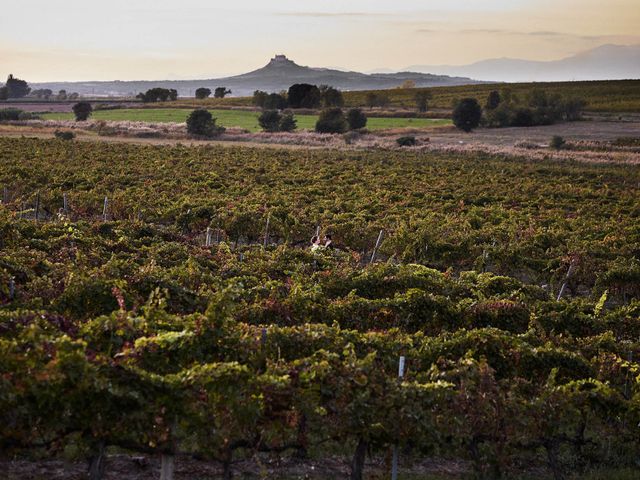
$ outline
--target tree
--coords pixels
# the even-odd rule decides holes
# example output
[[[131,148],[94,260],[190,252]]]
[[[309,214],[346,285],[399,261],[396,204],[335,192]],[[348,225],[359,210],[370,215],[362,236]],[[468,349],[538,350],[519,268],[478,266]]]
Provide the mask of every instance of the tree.
[[[416,88],[416,84],[414,80],[408,79],[404,81],[400,86],[401,89],[411,89]]]
[[[415,97],[416,107],[419,112],[423,113],[428,110],[428,102],[432,99],[432,95],[430,91],[426,90],[423,90],[416,93]]]
[[[259,107],[264,108],[264,104],[268,95],[268,93],[260,90],[257,90],[253,92],[252,102],[254,105]]]
[[[9,98],[8,95],[8,88],[5,86],[1,87],[0,88],[0,100],[6,100]]]
[[[67,100],[67,94],[66,90],[63,89],[59,91],[56,97],[57,100],[62,101]]]
[[[72,92],[74,93],[69,94],[67,98],[69,99],[67,100],[77,100],[79,98],[79,94],[76,92]]]
[[[173,89],[168,89],[157,87],[148,90],[144,93],[139,93],[135,98],[140,98],[143,102],[147,103],[161,101],[173,100],[173,101],[177,99],[178,94],[177,90]]]
[[[482,109],[476,98],[465,98],[458,102],[454,110],[452,119],[455,126],[460,129],[468,133],[479,126],[482,115]]]
[[[329,108],[331,109],[326,109],[321,112],[315,127],[316,132],[321,133],[344,133],[347,129],[348,125],[342,110],[339,108]]]
[[[501,102],[501,97],[499,92],[495,90],[489,93],[486,104],[485,108],[490,111],[494,110],[498,108]]]
[[[289,88],[287,97],[290,108],[317,108],[321,105],[322,97],[320,90],[316,85],[306,84],[294,84]]]
[[[93,110],[92,105],[88,102],[77,102],[73,107],[73,111],[75,115],[76,121],[86,121],[90,116]]]
[[[31,95],[35,96],[37,98],[43,98],[47,100],[51,97],[52,93],[53,93],[51,89],[39,89],[31,91]]]
[[[215,90],[214,94],[214,98],[223,98],[227,95],[231,94],[233,92],[225,87],[217,87]]]
[[[344,105],[344,101],[342,93],[337,89],[333,87],[326,85],[321,85],[319,88],[321,95],[322,100],[322,104],[325,108],[336,107],[341,107]]]
[[[27,96],[31,90],[28,86],[27,82],[14,77],[11,73],[7,79],[5,86],[7,90],[7,98],[21,98]]]
[[[203,99],[208,98],[211,94],[212,93],[211,89],[204,87],[202,87],[195,90],[195,98],[198,99]]]
[[[205,109],[195,109],[188,117],[186,121],[188,134],[205,137],[213,137],[224,132],[226,128],[216,125],[216,119],[212,117],[211,113]]]
[[[566,121],[576,121],[582,119],[582,112],[586,105],[586,103],[583,99],[577,98],[567,98],[562,103],[563,115]]]
[[[347,113],[346,119],[349,126],[349,130],[357,130],[365,127],[367,123],[367,117],[361,109],[357,108],[352,108]]]
[[[388,95],[384,93],[370,92],[366,94],[365,101],[366,105],[371,108],[376,107],[383,107],[388,105],[390,101]]]
[[[272,93],[267,95],[265,99],[263,104],[263,108],[273,110],[273,109],[280,110],[287,108],[288,104],[287,99],[283,95],[276,93]]]

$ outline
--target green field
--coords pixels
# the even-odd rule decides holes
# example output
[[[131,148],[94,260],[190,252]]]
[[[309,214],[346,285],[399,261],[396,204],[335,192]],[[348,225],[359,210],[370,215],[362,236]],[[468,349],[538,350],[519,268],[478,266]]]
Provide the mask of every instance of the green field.
[[[184,122],[192,109],[162,108],[147,109],[130,109],[98,110],[93,113],[92,118],[97,120],[120,121],[167,122]],[[450,120],[415,118],[369,118],[367,128],[374,130],[397,128],[423,128],[450,124]],[[257,112],[237,110],[210,110],[213,116],[217,118],[217,123],[226,127],[239,127],[254,132],[260,131]],[[317,120],[317,115],[296,115],[299,129],[313,129]],[[44,119],[59,120],[73,120],[73,113],[47,113],[41,115]]]

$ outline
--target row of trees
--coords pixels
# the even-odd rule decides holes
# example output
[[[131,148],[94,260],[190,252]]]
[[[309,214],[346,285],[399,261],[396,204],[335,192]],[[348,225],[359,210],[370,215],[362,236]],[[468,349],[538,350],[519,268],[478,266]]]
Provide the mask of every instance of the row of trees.
[[[367,123],[367,116],[359,109],[350,109],[346,114],[339,108],[329,108],[322,111],[315,126],[316,132],[323,133],[343,133],[347,131],[358,130],[364,128]],[[297,123],[292,113],[288,112],[281,113],[277,110],[266,110],[259,116],[259,124],[265,132],[290,132],[296,129]]]
[[[55,100],[65,101],[66,100],[76,100],[79,98],[79,94],[76,92],[68,93],[65,89],[61,89],[54,97],[54,92],[50,89],[37,89],[31,91],[30,96],[40,99],[50,100],[53,96]]]
[[[15,98],[23,98],[27,96],[48,100],[54,97],[54,92],[50,89],[40,89],[32,90],[26,81],[15,77],[10,73],[4,86],[0,87],[0,100],[5,100]],[[55,100],[63,101],[70,100],[76,100],[80,97],[77,92],[68,93],[66,90],[62,89],[55,95]]]
[[[365,127],[367,123],[367,118],[363,111],[357,108],[351,109],[346,114],[339,108],[330,108],[322,111],[316,124],[315,129],[317,133],[343,133],[347,131],[359,130]]]
[[[297,109],[301,108],[308,109],[339,107],[344,106],[344,99],[342,93],[336,88],[326,85],[316,86],[316,85],[302,83],[292,85],[287,92],[275,93],[270,94],[266,92],[258,90],[253,93],[253,104],[265,110],[281,110],[287,108],[292,108]]]
[[[168,100],[173,101],[177,100],[178,94],[177,90],[173,89],[168,89],[157,87],[145,91],[145,93],[140,93],[135,97],[141,100],[145,103],[151,103],[160,101],[163,102]]]
[[[341,108],[329,108],[322,111],[315,126],[315,131],[321,133],[341,133],[365,128],[368,119],[362,110],[357,108],[351,109],[345,114]],[[195,109],[187,119],[187,130],[189,134],[199,137],[211,138],[224,133],[225,128],[216,124],[216,120],[207,109]],[[282,112],[276,109],[264,110],[258,118],[258,122],[263,131],[272,133],[277,132],[293,132],[297,127],[297,122],[292,112],[288,111]]]
[[[202,87],[195,90],[195,99],[204,99],[210,97],[213,91],[210,88]],[[213,92],[215,98],[223,98],[228,95],[229,95],[233,92],[225,87],[217,87]]]
[[[482,124],[488,127],[498,128],[507,127],[525,127],[545,125],[551,125],[561,121],[576,121],[581,119],[583,110],[587,104],[584,100],[576,97],[564,97],[558,94],[549,94],[541,89],[534,89],[524,98],[513,95],[508,88],[501,91],[490,91],[483,109],[476,98],[462,99],[456,103],[453,114],[453,122],[459,129],[469,132]]]
[[[493,91],[489,94],[484,108],[486,125],[490,127],[501,127],[512,126],[523,127],[541,125],[550,125],[562,121],[579,121],[586,103],[583,99],[575,97],[564,97],[559,94],[549,94],[541,89],[533,89],[523,100],[512,94],[508,88],[501,92]]]

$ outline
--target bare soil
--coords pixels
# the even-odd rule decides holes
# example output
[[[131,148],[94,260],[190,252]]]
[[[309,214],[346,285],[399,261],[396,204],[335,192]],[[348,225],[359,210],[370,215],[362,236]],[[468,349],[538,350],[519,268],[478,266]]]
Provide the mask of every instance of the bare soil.
[[[621,120],[613,120],[604,118],[545,126],[522,128],[480,129],[468,134],[451,127],[436,127],[425,129],[400,129],[381,131],[359,136],[348,144],[342,135],[322,135],[309,132],[302,132],[285,134],[249,133],[229,129],[220,140],[192,140],[182,131],[171,132],[172,138],[166,138],[165,125],[153,132],[155,138],[142,138],[134,133],[114,136],[100,136],[94,131],[84,130],[74,122],[18,122],[14,125],[0,124],[0,136],[52,138],[56,129],[73,129],[79,141],[97,141],[160,145],[174,145],[178,143],[186,145],[249,145],[257,147],[302,149],[315,148],[328,148],[352,150],[383,149],[398,149],[395,139],[405,135],[415,135],[418,145],[405,150],[458,153],[475,152],[524,158],[531,160],[577,161],[593,163],[615,163],[640,164],[640,148],[613,147],[610,143],[622,137],[640,138],[640,116],[630,115]],[[552,150],[549,146],[551,138],[556,135],[564,138],[571,148],[562,150]],[[152,131],[157,126],[137,122]],[[109,125],[118,122],[105,122]],[[123,131],[128,132],[126,125]]]
[[[304,461],[288,458],[283,459],[264,457],[234,464],[233,471],[235,478],[252,479],[258,478],[277,479],[295,479],[324,480],[348,477],[349,470],[347,459],[333,457],[317,461],[313,460]],[[85,480],[87,476],[87,467],[86,463],[60,460],[45,460],[39,461],[15,460],[13,461],[0,461],[0,477],[6,480]],[[107,458],[104,480],[157,480],[160,476],[160,458],[140,455],[121,455],[111,455]],[[428,459],[421,462],[409,465],[401,465],[401,471],[404,475],[424,478],[430,475],[436,475],[440,479],[457,479],[469,471],[469,465],[464,462],[460,462],[440,459]],[[221,478],[222,470],[219,464],[179,456],[176,461],[175,480],[204,480]],[[389,466],[387,461],[381,459],[377,461],[370,461],[366,466],[367,478],[388,477]]]

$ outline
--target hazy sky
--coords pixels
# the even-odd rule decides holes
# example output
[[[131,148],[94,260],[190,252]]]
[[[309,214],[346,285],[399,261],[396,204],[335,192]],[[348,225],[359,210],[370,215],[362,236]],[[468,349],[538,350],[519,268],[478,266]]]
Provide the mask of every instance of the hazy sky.
[[[3,2],[0,18],[0,77],[12,73],[29,81],[191,78],[208,78],[245,72],[263,66],[275,53],[283,53],[302,65],[337,67],[366,71],[383,67],[395,69],[417,64],[462,64],[489,58],[512,57],[540,60],[558,59],[605,43],[640,44],[640,0],[315,0],[238,0],[219,2],[214,0],[110,0],[99,2],[88,0],[31,0]]]

